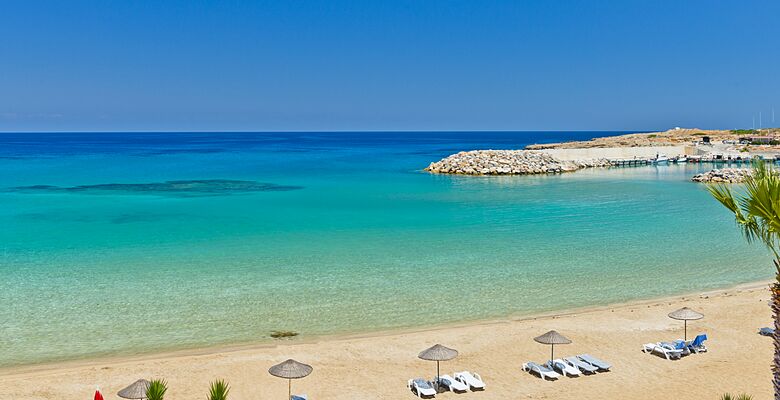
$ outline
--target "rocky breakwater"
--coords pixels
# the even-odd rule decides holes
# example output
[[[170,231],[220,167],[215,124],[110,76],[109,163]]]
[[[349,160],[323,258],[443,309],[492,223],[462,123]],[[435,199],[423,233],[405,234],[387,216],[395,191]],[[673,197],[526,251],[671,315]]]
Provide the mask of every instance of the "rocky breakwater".
[[[609,161],[605,159],[571,161],[558,159],[549,154],[537,151],[517,150],[476,150],[453,154],[439,161],[431,163],[425,170],[433,173],[475,175],[511,175],[544,174],[568,172],[590,167],[610,167]]]
[[[751,174],[751,169],[722,168],[724,169],[715,169],[693,176],[692,181],[696,182],[715,183],[738,183],[743,182],[745,178]]]

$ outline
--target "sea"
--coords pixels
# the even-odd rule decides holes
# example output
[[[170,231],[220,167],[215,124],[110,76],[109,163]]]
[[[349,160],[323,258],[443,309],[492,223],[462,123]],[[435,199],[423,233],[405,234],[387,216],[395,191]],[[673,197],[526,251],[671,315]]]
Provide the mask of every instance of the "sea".
[[[270,342],[273,331],[294,331],[300,335],[292,340],[408,329],[508,318],[717,289],[772,278],[771,257],[762,247],[746,244],[729,213],[690,177],[713,166],[694,164],[592,169],[557,175],[487,177],[436,175],[423,171],[429,163],[456,152],[477,149],[520,149],[529,144],[590,139],[624,132],[296,132],[96,133],[0,133],[0,368],[111,356],[135,355],[186,349]]]

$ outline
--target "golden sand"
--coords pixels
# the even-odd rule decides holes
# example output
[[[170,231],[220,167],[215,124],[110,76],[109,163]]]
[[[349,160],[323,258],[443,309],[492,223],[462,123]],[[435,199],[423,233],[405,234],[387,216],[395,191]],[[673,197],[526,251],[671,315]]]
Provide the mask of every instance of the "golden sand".
[[[293,393],[307,393],[310,399],[415,399],[405,386],[407,379],[417,377],[433,378],[436,363],[419,360],[415,355],[436,342],[458,349],[461,355],[452,361],[442,363],[442,372],[470,370],[480,373],[487,383],[487,391],[463,394],[443,393],[435,397],[441,399],[580,399],[715,399],[724,392],[746,392],[758,399],[771,397],[772,341],[755,333],[759,327],[770,325],[769,291],[766,283],[714,293],[670,298],[519,320],[508,320],[401,333],[388,333],[362,337],[327,338],[314,341],[292,340],[273,346],[262,345],[237,349],[210,349],[122,359],[103,359],[0,370],[0,399],[90,399],[97,384],[108,399],[117,399],[116,392],[136,379],[162,377],[169,382],[168,399],[205,399],[210,381],[219,378],[226,379],[232,385],[231,398],[236,400],[285,399],[288,382],[268,375],[268,367],[290,357],[314,365],[314,372],[307,378],[293,382]],[[549,348],[534,342],[531,338],[554,328],[574,341],[571,345],[556,346],[556,354],[563,356],[587,352],[613,364],[612,372],[583,377],[544,381],[520,370],[524,361],[544,362],[549,356]],[[679,338],[683,336],[683,323],[666,317],[669,312],[685,305],[706,314],[703,320],[689,322],[689,337],[701,332],[709,334],[708,353],[691,355],[675,362],[641,352],[642,344]]]

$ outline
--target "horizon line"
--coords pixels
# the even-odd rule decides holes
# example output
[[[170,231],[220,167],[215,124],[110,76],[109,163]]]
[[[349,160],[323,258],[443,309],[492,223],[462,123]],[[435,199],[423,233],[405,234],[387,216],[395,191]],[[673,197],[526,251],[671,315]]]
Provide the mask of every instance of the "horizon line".
[[[352,130],[125,130],[78,130],[48,131],[44,130],[28,131],[0,131],[0,134],[11,134],[68,133],[467,133],[471,132],[476,133],[506,133],[529,132],[629,132],[637,133],[662,132],[666,130],[636,130],[632,129],[614,130],[586,129],[564,129],[532,130],[446,130],[359,130],[350,129]],[[685,129],[699,129],[697,128],[682,128]]]

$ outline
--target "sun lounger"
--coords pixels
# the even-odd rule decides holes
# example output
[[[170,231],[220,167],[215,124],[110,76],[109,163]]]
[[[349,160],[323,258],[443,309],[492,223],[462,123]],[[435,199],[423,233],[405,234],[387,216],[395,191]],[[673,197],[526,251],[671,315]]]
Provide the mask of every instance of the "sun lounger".
[[[665,349],[670,350],[676,350],[680,352],[680,356],[688,355],[692,352],[687,348],[686,343],[680,340],[676,342],[659,342],[658,345]]]
[[[454,378],[464,384],[471,388],[472,391],[483,390],[485,389],[485,384],[480,375],[476,373],[472,373],[468,371],[461,371],[453,374]]]
[[[408,381],[407,387],[414,392],[417,396],[421,398],[424,396],[434,397],[436,395],[436,391],[431,383],[421,378],[416,378]]]
[[[582,361],[576,357],[568,357],[563,359],[567,363],[577,368],[584,373],[588,374],[592,374],[597,372],[600,369],[588,363]]]
[[[438,383],[442,386],[453,392],[460,393],[468,392],[469,386],[462,382],[461,382],[450,376],[445,374],[439,377]]]
[[[707,349],[704,343],[708,338],[706,334],[700,334],[693,339],[695,340],[685,343],[687,348],[696,353],[706,352]]]
[[[662,355],[669,360],[680,359],[682,355],[682,350],[676,349],[671,344],[660,342],[662,343],[650,343],[643,345],[643,351],[646,353],[656,353]]]
[[[560,373],[564,376],[581,376],[581,371],[577,367],[570,365],[561,359],[554,359],[556,360],[549,361],[545,366],[556,371]]]
[[[686,342],[682,340],[677,340],[672,343],[664,342],[660,343],[663,345],[672,346],[673,348],[681,351],[681,356],[685,356],[690,355],[692,351],[689,347],[689,343]]]
[[[601,371],[609,371],[612,366],[608,363],[601,360],[588,354],[584,354],[577,356],[577,357],[584,362],[589,364],[597,368]]]
[[[549,379],[551,380],[560,378],[562,376],[554,371],[544,366],[537,364],[533,362],[529,362],[522,365],[524,371],[535,373],[544,380]]]
[[[761,335],[766,336],[773,336],[775,332],[773,328],[765,327],[764,328],[760,328],[758,333]]]

